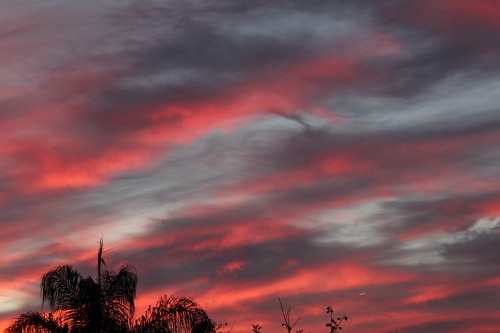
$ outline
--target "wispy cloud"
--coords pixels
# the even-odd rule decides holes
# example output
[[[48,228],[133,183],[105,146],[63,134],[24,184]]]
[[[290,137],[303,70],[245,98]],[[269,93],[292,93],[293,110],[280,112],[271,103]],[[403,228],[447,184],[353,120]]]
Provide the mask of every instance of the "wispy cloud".
[[[500,325],[496,301],[500,288],[496,260],[499,218],[498,154],[500,116],[497,97],[500,92],[498,3],[474,0],[402,2],[382,1],[225,1],[103,2],[70,3],[55,1],[33,4],[6,2],[0,5],[0,71],[2,87],[0,94],[0,221],[2,228],[0,271],[0,329],[21,312],[39,309],[38,284],[43,273],[57,265],[70,263],[85,274],[92,274],[97,241],[103,236],[111,266],[127,262],[137,267],[139,274],[139,313],[165,292],[195,297],[216,321],[229,321],[235,333],[246,332],[258,321],[266,332],[280,331],[279,297],[292,306],[305,330],[317,331],[324,326],[324,307],[333,305],[335,311],[349,313],[348,329],[365,333],[386,331],[495,332]]]

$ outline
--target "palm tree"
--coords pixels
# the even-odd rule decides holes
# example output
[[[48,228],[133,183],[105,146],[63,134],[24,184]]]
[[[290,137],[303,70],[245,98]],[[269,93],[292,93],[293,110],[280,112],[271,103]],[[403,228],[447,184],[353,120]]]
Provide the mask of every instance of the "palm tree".
[[[53,313],[46,314],[38,312],[29,312],[22,315],[3,332],[8,333],[33,332],[39,333],[37,332],[43,333],[47,332],[60,333],[68,333],[69,329],[68,325],[63,324],[61,318],[54,318]]]
[[[215,332],[216,324],[209,318],[204,310],[195,302],[191,299],[182,297],[178,298],[174,296],[164,296],[159,299],[155,307],[150,306],[144,315],[137,319],[133,328],[134,333],[154,333],[158,332],[179,333],[191,332],[194,333],[206,333]]]
[[[37,312],[30,312],[20,315],[3,333],[125,333],[129,332],[146,333],[157,333],[161,332],[174,333],[215,333],[215,324],[207,315],[203,309],[189,298],[161,297],[156,306],[150,309],[133,324],[134,306],[134,300],[136,296],[137,276],[135,269],[131,266],[125,265],[116,273],[101,269],[105,263],[102,257],[103,249],[103,242],[101,238],[97,259],[97,280],[89,276],[85,278],[68,265],[55,267],[43,276],[41,284],[42,308],[46,303],[51,310],[48,314]]]
[[[103,243],[101,238],[98,254],[97,271],[97,281],[90,276],[84,278],[69,265],[55,267],[43,276],[41,283],[42,306],[47,304],[51,311],[48,315],[37,312],[33,312],[21,315],[6,331],[6,333],[57,332],[93,333],[110,332],[125,332],[132,322],[134,311],[134,300],[136,296],[137,275],[133,267],[124,265],[117,274],[106,270],[101,273],[101,268],[105,263],[102,257]]]

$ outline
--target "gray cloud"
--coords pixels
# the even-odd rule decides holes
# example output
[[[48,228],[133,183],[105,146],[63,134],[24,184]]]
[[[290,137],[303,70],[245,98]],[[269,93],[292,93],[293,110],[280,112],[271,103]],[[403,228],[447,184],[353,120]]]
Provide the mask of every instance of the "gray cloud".
[[[324,325],[323,305],[333,305],[356,318],[346,326],[361,332],[440,330],[447,332],[498,325],[494,316],[496,291],[490,280],[496,276],[497,231],[489,221],[497,216],[498,146],[498,34],[483,12],[481,22],[459,8],[423,8],[421,3],[385,1],[188,1],[67,4],[57,0],[34,5],[0,3],[0,42],[5,60],[0,72],[6,84],[0,99],[2,122],[0,126],[0,220],[3,236],[0,278],[18,281],[28,295],[19,311],[0,305],[1,319],[35,307],[38,291],[29,270],[39,273],[58,264],[71,263],[85,275],[95,271],[88,251],[95,252],[96,240],[104,235],[111,269],[126,261],[139,269],[140,292],[148,293],[176,291],[189,296],[205,295],[217,318],[252,323],[260,317],[266,322],[265,331],[280,330],[277,297],[281,296],[301,315],[305,330]],[[255,290],[225,310],[217,306],[213,295]],[[420,302],[408,302],[440,288],[435,279],[452,290]],[[317,273],[317,286],[300,284]],[[347,267],[348,273],[333,270],[338,264]],[[430,312],[443,316],[442,320],[424,316]],[[449,320],[450,311],[461,313],[455,320]],[[385,317],[400,312],[405,319]]]

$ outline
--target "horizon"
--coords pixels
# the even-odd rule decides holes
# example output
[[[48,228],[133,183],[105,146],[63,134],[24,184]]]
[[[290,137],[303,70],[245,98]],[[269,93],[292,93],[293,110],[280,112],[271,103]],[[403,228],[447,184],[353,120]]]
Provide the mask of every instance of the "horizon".
[[[2,228],[0,271],[0,332],[21,313],[41,310],[40,279],[51,268],[68,263],[84,276],[95,276],[95,255],[99,240],[103,237],[108,270],[116,270],[126,262],[138,271],[136,317],[165,294],[193,298],[216,323],[228,322],[234,333],[252,332],[252,325],[262,325],[261,333],[285,332],[279,300],[300,320],[295,328],[314,333],[326,332],[327,307],[332,307],[336,316],[348,315],[342,331],[355,333],[498,332],[500,328],[500,161],[500,25],[500,1],[446,0],[398,1],[339,0],[277,1],[209,0],[128,1],[94,0],[76,3],[58,0],[37,3],[0,1],[0,139],[0,224]]]

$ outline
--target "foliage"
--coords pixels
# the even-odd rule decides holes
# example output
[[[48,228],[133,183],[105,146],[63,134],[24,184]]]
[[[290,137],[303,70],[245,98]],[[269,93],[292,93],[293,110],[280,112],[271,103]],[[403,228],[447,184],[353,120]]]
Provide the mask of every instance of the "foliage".
[[[326,323],[326,327],[330,328],[329,333],[335,333],[340,330],[343,328],[339,325],[345,320],[346,322],[348,318],[345,314],[341,317],[334,319],[333,314],[333,309],[329,306],[327,309],[326,313],[330,315],[330,322]],[[281,299],[279,299],[281,310],[283,316],[284,322],[281,326],[284,326],[288,333],[291,333],[293,329],[301,318],[299,316],[292,324],[291,317],[291,306],[285,311],[282,304]],[[261,333],[262,327],[258,324],[252,324],[252,333]],[[302,333],[304,330],[295,330],[296,333]]]
[[[223,326],[215,324],[198,304],[187,298],[177,298],[173,296],[160,298],[155,307],[149,307],[147,313],[134,322],[133,317],[135,308],[134,301],[136,296],[137,276],[135,269],[125,264],[118,273],[101,269],[105,263],[102,257],[103,249],[102,238],[98,252],[97,269],[98,273],[96,280],[89,276],[85,278],[68,265],[59,266],[52,269],[42,277],[41,284],[42,308],[45,304],[50,310],[48,314],[37,312],[30,312],[20,315],[3,333],[155,333],[159,332],[178,333],[214,333]]]
[[[341,317],[337,317],[337,318],[335,321],[333,315],[333,310],[330,306],[328,307],[327,308],[327,314],[330,314],[330,322],[328,323],[326,323],[326,327],[330,327],[330,333],[334,333],[338,331],[338,330],[342,330],[342,327],[340,325],[344,320],[347,321],[347,317],[345,314]]]
[[[20,332],[27,333],[65,333],[69,332],[69,327],[63,323],[62,319],[58,317],[54,317],[53,313],[46,314],[38,312],[28,312],[28,313],[20,315],[18,319],[7,328],[4,332],[7,333],[16,333]]]
[[[291,307],[289,307],[285,313],[282,303],[280,298],[279,301],[282,313],[284,319],[284,323],[281,325],[283,326],[287,329],[288,333],[291,333],[292,330],[296,325],[300,319],[300,317],[299,317],[295,320],[293,324],[292,324],[290,319],[291,311]],[[297,331],[297,333],[301,333],[303,331]]]
[[[48,305],[51,311],[57,313],[66,324],[73,330],[84,332],[99,332],[122,331],[128,327],[131,322],[134,311],[134,299],[136,295],[137,276],[134,269],[129,266],[123,266],[118,273],[107,271],[103,272],[97,282],[91,277],[84,278],[69,265],[55,267],[43,276],[41,284],[42,302]]]
[[[203,309],[198,306],[192,299],[186,298],[178,298],[173,296],[167,297],[165,296],[160,298],[155,307],[150,306],[144,315],[137,319],[132,332],[141,333],[162,332],[177,333],[190,332],[194,333],[215,332],[215,324],[207,315]]]
[[[260,333],[260,330],[263,328],[257,324],[252,324],[253,329],[252,332],[255,333]]]

